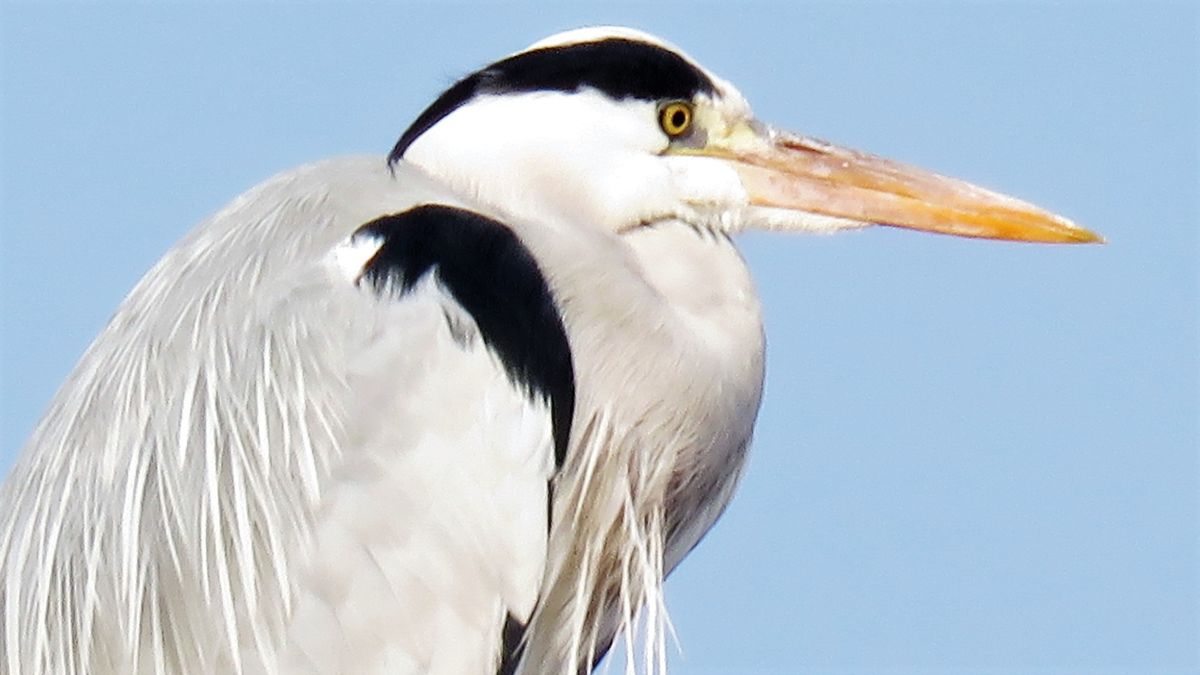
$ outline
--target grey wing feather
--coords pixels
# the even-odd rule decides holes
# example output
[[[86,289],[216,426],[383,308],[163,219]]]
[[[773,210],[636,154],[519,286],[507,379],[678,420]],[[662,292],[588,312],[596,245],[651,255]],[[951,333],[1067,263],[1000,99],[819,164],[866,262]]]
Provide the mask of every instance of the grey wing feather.
[[[15,673],[401,672],[456,673],[496,667],[505,617],[529,618],[545,561],[547,481],[554,466],[547,406],[514,387],[480,341],[462,339],[471,324],[432,276],[404,298],[378,297],[347,278],[342,243],[365,221],[427,201],[456,201],[402,165],[393,176],[380,158],[346,158],[301,168],[256,187],[192,232],[141,280],[57,395],[0,493],[0,670]]]

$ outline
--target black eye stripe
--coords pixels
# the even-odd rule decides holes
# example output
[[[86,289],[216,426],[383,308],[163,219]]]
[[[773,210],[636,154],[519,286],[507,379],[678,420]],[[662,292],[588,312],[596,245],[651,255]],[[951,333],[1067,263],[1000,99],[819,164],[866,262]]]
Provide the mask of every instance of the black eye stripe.
[[[678,54],[662,47],[639,41],[613,38],[607,40],[534,50],[515,55],[490,66],[482,72],[488,73],[483,89],[487,93],[545,90],[574,91],[584,87],[592,87],[616,99],[634,98],[651,101],[666,99],[689,99],[700,93],[714,94],[715,86],[705,73]]]
[[[613,38],[599,41],[546,48],[520,53],[497,62],[462,79],[447,90],[417,118],[403,134],[389,155],[389,164],[399,161],[412,142],[446,116],[478,95],[544,91],[572,92],[588,86],[618,100],[631,98],[650,101],[677,99],[690,100],[698,94],[715,95],[716,85],[704,72],[677,53],[659,46],[635,40]]]

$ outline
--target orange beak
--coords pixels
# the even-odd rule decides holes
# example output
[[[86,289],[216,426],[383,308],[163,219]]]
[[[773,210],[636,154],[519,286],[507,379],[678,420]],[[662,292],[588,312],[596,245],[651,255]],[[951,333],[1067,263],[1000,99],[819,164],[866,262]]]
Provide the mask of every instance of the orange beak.
[[[810,138],[768,129],[766,143],[741,144],[736,150],[731,148],[718,153],[731,162],[748,193],[751,205],[801,211],[840,219],[968,237],[1048,243],[1102,243],[1104,238],[1067,220],[1028,203],[959,180]]]

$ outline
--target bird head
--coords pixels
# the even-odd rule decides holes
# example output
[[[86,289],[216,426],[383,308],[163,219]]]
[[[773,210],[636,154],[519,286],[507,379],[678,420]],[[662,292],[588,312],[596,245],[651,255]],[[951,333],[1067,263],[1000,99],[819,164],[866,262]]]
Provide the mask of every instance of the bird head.
[[[703,68],[676,48],[652,36],[628,28],[584,28],[552,36],[461,79],[429,106],[402,135],[388,160],[413,163],[471,197],[516,216],[547,222],[586,223],[618,234],[670,219],[727,232],[755,229],[794,231],[829,231],[884,225],[962,236],[1043,242],[1079,243],[1103,241],[1098,235],[1030,204],[961,181],[809,137],[778,130],[754,118],[744,97],[730,84]]]

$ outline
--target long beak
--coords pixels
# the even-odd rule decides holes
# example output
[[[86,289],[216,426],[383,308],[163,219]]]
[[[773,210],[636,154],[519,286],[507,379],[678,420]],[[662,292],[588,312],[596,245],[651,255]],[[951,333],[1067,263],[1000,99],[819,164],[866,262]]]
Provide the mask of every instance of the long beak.
[[[854,221],[969,237],[1055,243],[1102,243],[1104,238],[1067,220],[1025,202],[958,180],[825,142],[774,130],[757,134],[766,143],[746,143],[719,153],[732,162],[748,193],[751,205],[801,211]]]

